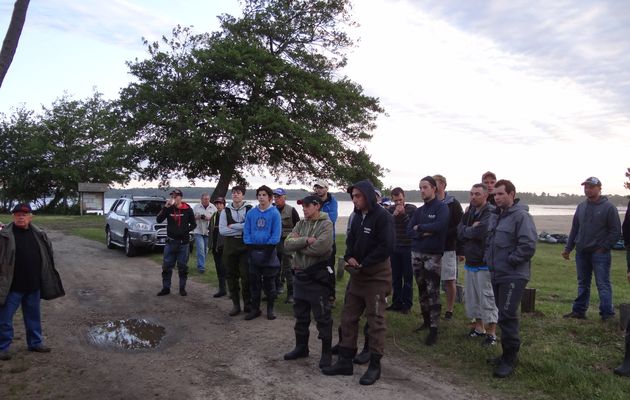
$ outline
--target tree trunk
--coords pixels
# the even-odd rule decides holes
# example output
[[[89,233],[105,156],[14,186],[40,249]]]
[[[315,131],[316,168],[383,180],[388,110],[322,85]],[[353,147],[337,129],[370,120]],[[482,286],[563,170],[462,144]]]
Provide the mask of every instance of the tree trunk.
[[[227,192],[229,188],[229,185],[232,181],[235,167],[232,163],[232,165],[227,165],[222,168],[220,175],[219,180],[211,196],[211,202],[218,197],[226,197]],[[228,200],[226,198],[226,203]]]
[[[25,21],[27,11],[30,0],[16,0],[10,23],[0,53],[0,88],[1,86],[10,66],[17,49],[18,44]]]

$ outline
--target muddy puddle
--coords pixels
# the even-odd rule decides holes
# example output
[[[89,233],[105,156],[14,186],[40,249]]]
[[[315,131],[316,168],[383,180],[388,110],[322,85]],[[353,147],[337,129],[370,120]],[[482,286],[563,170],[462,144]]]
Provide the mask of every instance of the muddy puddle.
[[[88,339],[91,343],[99,346],[112,347],[124,350],[149,350],[158,347],[164,336],[166,331],[164,327],[148,320],[144,319],[125,319],[121,320],[110,321],[97,325],[91,327],[88,332]]]

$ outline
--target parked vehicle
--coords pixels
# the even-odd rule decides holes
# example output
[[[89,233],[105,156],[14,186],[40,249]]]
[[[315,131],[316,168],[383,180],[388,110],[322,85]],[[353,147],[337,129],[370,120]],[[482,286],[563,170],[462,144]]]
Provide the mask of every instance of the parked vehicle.
[[[107,247],[112,249],[120,247],[124,248],[125,254],[130,257],[135,256],[139,248],[150,248],[163,247],[166,242],[166,222],[158,224],[155,219],[165,203],[165,197],[143,197],[133,196],[131,197],[122,197],[115,201],[106,215],[106,221],[105,230]]]

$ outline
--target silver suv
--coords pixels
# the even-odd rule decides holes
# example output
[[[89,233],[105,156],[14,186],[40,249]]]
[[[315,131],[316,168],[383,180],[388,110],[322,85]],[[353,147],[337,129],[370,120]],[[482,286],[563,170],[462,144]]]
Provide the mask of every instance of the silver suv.
[[[107,247],[111,249],[119,247],[124,248],[125,254],[130,257],[136,255],[139,248],[149,248],[164,247],[166,240],[166,223],[156,223],[156,217],[165,203],[164,197],[143,197],[133,196],[131,197],[122,197],[114,202],[106,216],[106,223],[105,230]]]

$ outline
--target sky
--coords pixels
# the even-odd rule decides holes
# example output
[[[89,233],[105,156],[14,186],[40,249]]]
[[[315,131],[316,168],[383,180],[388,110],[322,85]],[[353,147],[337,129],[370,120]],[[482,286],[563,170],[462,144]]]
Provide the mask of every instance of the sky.
[[[363,87],[367,95],[378,97],[387,113],[379,117],[371,142],[365,144],[374,161],[386,168],[385,186],[416,189],[421,176],[440,174],[446,176],[449,190],[468,190],[488,169],[513,182],[519,192],[582,193],[581,181],[592,175],[603,181],[603,193],[629,194],[623,186],[625,170],[630,166],[630,36],[630,1],[597,0],[545,1],[355,0],[352,13],[359,26],[349,32],[356,40],[356,46],[348,51],[348,66],[341,72]],[[218,30],[217,14],[239,15],[240,6],[237,0],[206,1],[134,0],[97,1],[32,0],[17,53],[0,91],[0,112],[8,114],[20,104],[37,111],[65,93],[80,99],[91,95],[94,89],[114,99],[130,81],[126,61],[148,57],[141,38],[153,41],[169,33],[175,25],[193,25],[196,32]],[[13,6],[13,0],[0,0],[0,33],[6,32]],[[250,177],[250,185],[281,185],[269,177]],[[211,187],[217,182],[207,181],[196,183]]]

